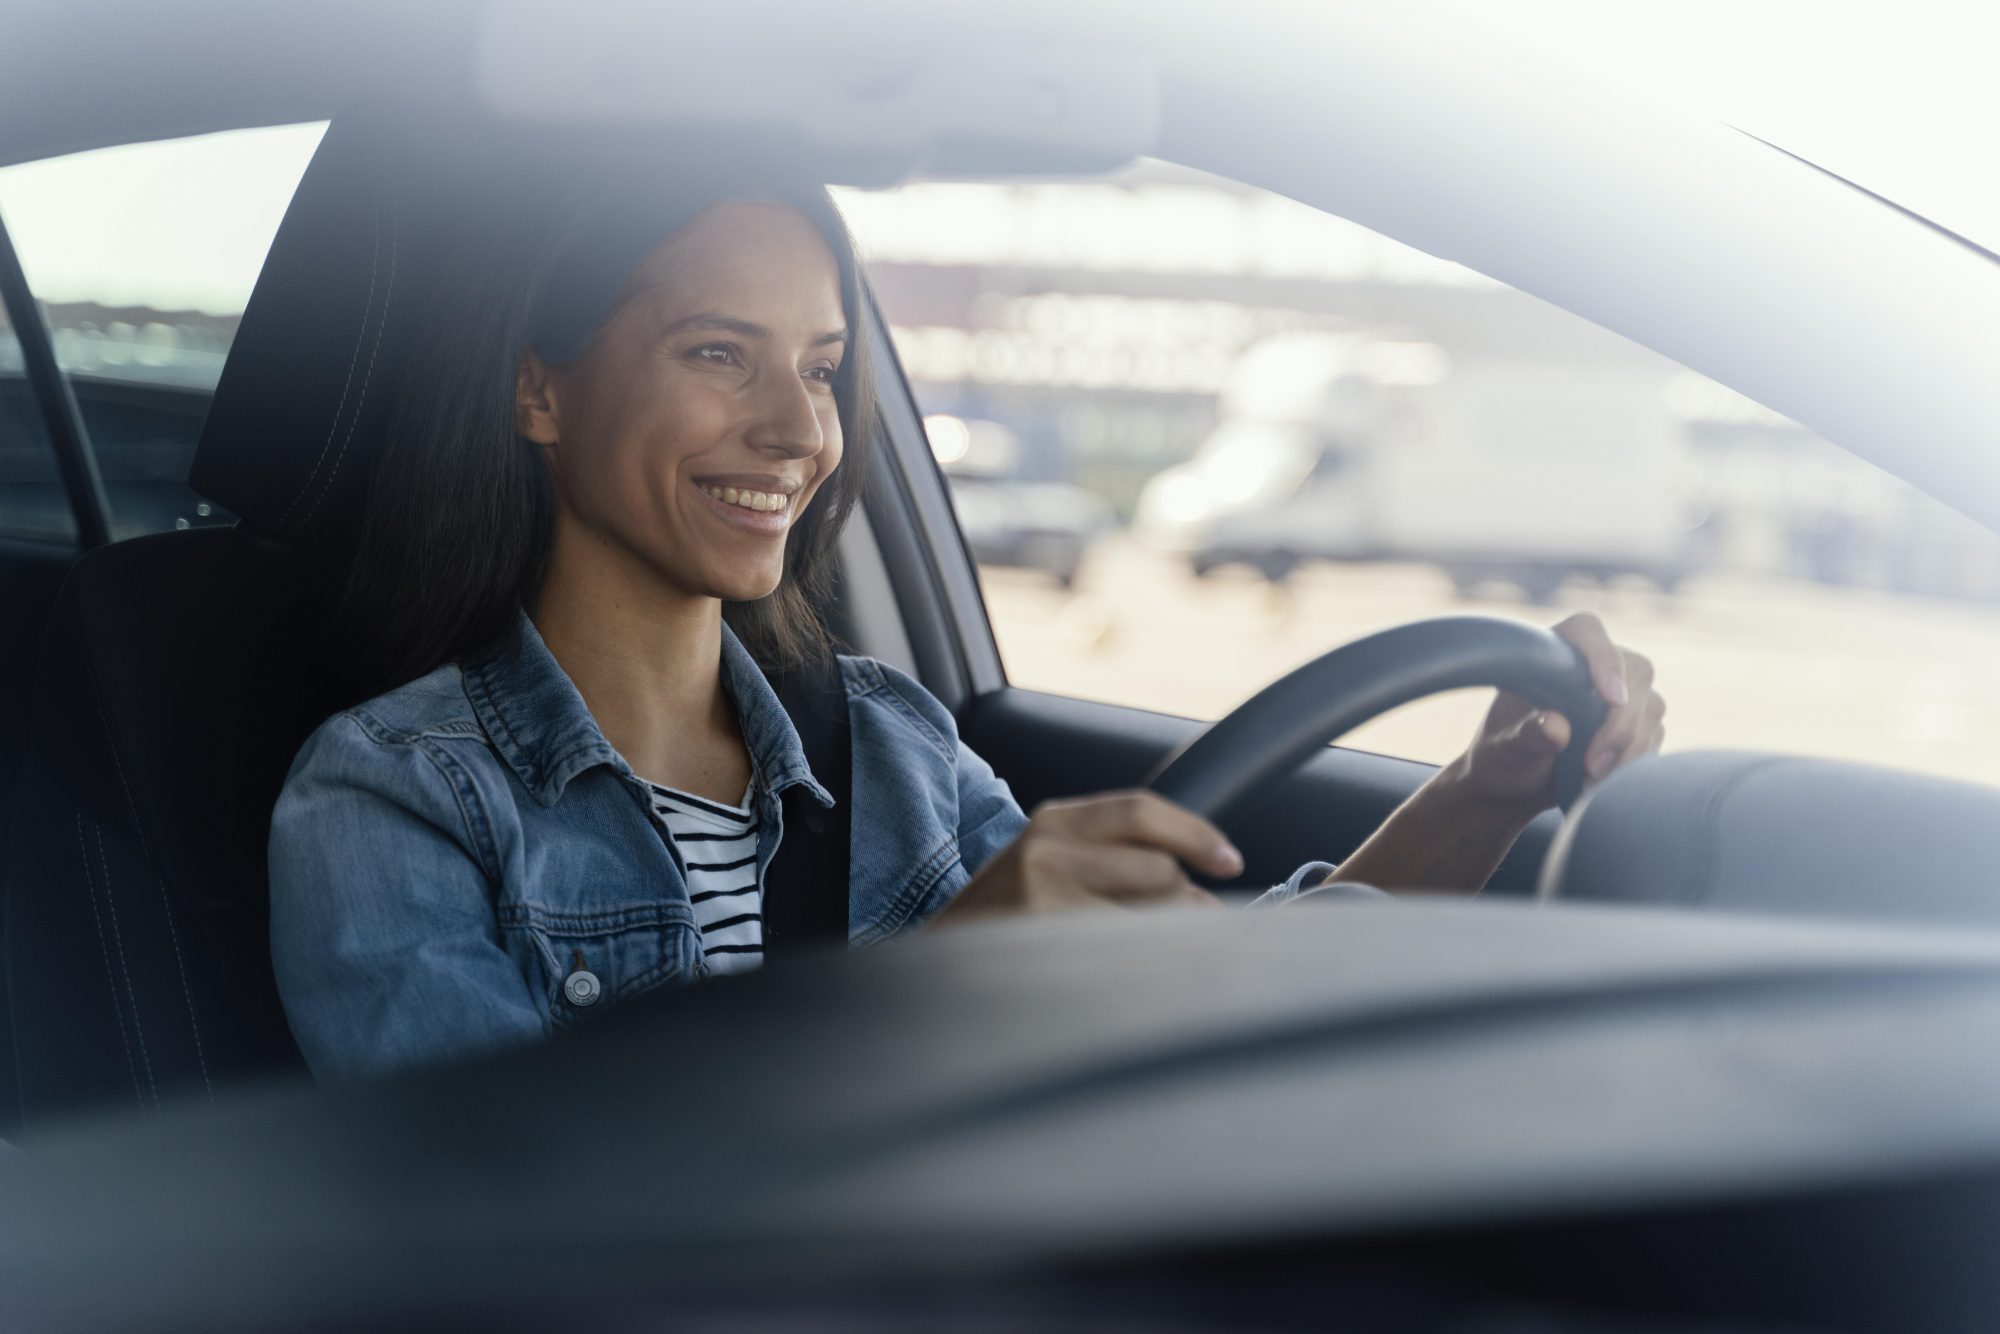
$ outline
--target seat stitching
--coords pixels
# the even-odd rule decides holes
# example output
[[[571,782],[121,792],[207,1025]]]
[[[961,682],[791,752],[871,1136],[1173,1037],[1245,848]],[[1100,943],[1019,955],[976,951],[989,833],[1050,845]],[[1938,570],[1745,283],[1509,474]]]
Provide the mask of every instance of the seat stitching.
[[[171,900],[155,860],[152,856],[142,820],[113,735],[94,674],[86,667],[84,673],[100,721],[100,725],[126,800],[127,806],[161,895],[169,933],[172,940],[194,1038],[198,1062],[209,1097],[212,1102],[213,1090],[205,1059],[205,1051],[187,977],[184,960],[173,919]],[[133,999],[135,1031],[138,1027],[136,995]],[[99,843],[100,855],[102,859],[101,830],[94,827]],[[107,873],[107,903],[109,899],[108,877]],[[141,1034],[141,1047],[143,1052],[143,1038]]]
[[[180,988],[188,1000],[188,1026],[194,1029],[194,1056],[202,1068],[202,1084],[212,1099],[216,1091],[208,1079],[208,1057],[202,1048],[202,1031],[194,1018],[194,992],[188,989],[188,970],[180,952],[180,932],[174,929],[174,912],[158,862],[152,855],[152,842],[146,838],[146,823],[138,812],[138,798],[132,797],[132,782],[124,770],[124,756],[118,755],[118,740],[112,736],[112,720],[104,708],[104,694],[98,690],[98,676],[84,663],[84,682],[90,686],[90,703],[98,712],[98,726],[104,733],[104,746],[112,758],[112,770],[118,774],[118,788],[126,800],[126,807],[156,886],[160,886],[160,901],[166,910],[166,929],[174,941],[174,961],[180,968]],[[112,917],[112,936],[118,940],[118,962],[124,965],[124,940],[118,931],[118,911],[112,904],[109,863],[104,861],[104,830],[92,823],[92,831],[98,841],[98,862],[104,866],[104,905]],[[137,1033],[140,1056],[146,1056],[146,1034],[138,1022],[138,992],[132,991],[132,976],[126,973],[126,992],[132,993],[132,1031]],[[146,1080],[152,1083],[152,1057],[146,1059]],[[82,812],[78,812],[77,842],[82,842]],[[154,1085],[154,1106],[158,1106],[161,1091]],[[120,1020],[119,1037],[124,1036],[124,1020]],[[101,937],[105,925],[98,921],[98,933]],[[108,955],[103,968],[111,968]],[[96,899],[89,908],[96,913]],[[136,1071],[131,1081],[138,1084]],[[130,1049],[125,1060],[132,1060]]]
[[[302,528],[309,524],[318,506],[331,489],[339,473],[361,416],[362,409],[392,305],[397,266],[398,220],[394,179],[392,174],[387,183],[391,252],[384,298],[360,392],[356,399],[356,406],[332,468],[301,521]]]
[[[95,674],[86,660],[83,666],[83,674],[99,719],[102,732],[125,798],[127,809],[149,867],[157,878],[160,874],[158,860],[152,852],[146,827],[122,763],[122,759],[111,728]]]
[[[283,526],[311,488],[332,446],[352,383],[353,371],[358,364],[360,347],[365,337],[368,317],[373,309],[373,298],[379,265],[380,229],[377,225],[372,236],[370,283],[364,305],[364,312],[350,360],[350,366],[326,440],[312,470],[291,503],[280,517],[279,524]]]
[[[173,920],[173,907],[162,878],[155,872],[155,882],[159,890],[169,936],[175,953],[177,968],[193,1034],[198,1064],[209,1101],[213,1102],[213,1085],[206,1065],[204,1045],[199,1029],[197,1013],[192,997],[183,955]]]
[[[91,868],[88,849],[83,832],[83,817],[80,808],[76,813],[76,823],[79,848],[86,880],[86,889],[96,927],[114,1005],[114,1014],[136,1099],[143,1114],[146,1109],[143,1086],[139,1082],[137,1068],[132,1058],[131,1046],[125,1030],[123,1007],[118,995],[115,974],[112,969],[108,942],[103,930],[102,916],[97,906],[94,874]]]
[[[117,950],[120,971],[124,977],[127,994],[132,1006],[133,1028],[156,1111],[159,1105],[158,1087],[151,1068],[149,1051],[144,1040],[136,991],[131,980],[122,941],[122,935],[115,912],[115,900],[111,891],[111,879],[103,848],[101,827],[93,826],[93,833],[97,847],[99,866],[105,889],[105,904],[112,928],[112,940]]]

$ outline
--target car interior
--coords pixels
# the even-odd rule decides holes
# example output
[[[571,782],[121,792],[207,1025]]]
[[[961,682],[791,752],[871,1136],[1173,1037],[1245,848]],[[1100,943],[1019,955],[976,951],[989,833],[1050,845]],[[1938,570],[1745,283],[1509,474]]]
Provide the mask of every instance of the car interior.
[[[207,1093],[232,1075],[295,1068],[266,957],[263,851],[270,807],[295,749],[314,725],[347,702],[335,650],[319,641],[340,543],[365,487],[369,448],[393,399],[398,339],[406,335],[439,211],[478,206],[478,189],[432,163],[412,164],[358,116],[335,121],[299,188],[266,262],[213,400],[199,419],[179,400],[155,411],[155,429],[201,423],[189,486],[229,523],[108,542],[74,563],[71,544],[27,544],[6,553],[11,624],[42,629],[9,638],[9,725],[20,730],[18,800],[8,808],[6,962],[13,1048],[0,1135],[22,1138],[39,1121],[101,1104],[156,1109],[177,1092]],[[960,712],[963,735],[1008,781],[1025,807],[1055,795],[1136,785],[1201,729],[1183,719],[1006,687],[965,548],[915,410],[895,375],[884,375],[877,473],[843,545],[841,581],[828,621],[849,646],[906,667]],[[1424,764],[1329,749],[1268,793],[1237,832],[1250,863],[1239,886],[1260,889],[1305,860],[1343,856],[1429,773]],[[1491,892],[1527,896],[1554,818],[1532,828],[1494,879]],[[88,961],[100,972],[115,962],[107,984],[56,1008],[32,1000]],[[869,335],[886,362],[894,353],[878,320]],[[85,412],[79,446],[102,427]],[[30,413],[25,383],[15,388],[21,415]]]
[[[825,1077],[842,1027],[902,1044],[833,1112],[793,1127],[796,1098],[748,1076],[717,1091],[774,1178],[820,1151],[845,1166],[897,1141],[964,1149],[802,1214],[826,1236],[915,1235],[996,1200],[1020,1226],[938,1236],[994,1246],[985,1262],[1073,1245],[1116,1260],[1146,1240],[1195,1256],[1181,1276],[1270,1287],[1300,1255],[1256,1244],[1283,1229],[1246,1205],[1229,1254],[1200,1248],[1208,1218],[1151,1177],[1143,1151],[1199,1124],[1292,1156],[1285,1171],[1235,1180],[1221,1157],[1202,1189],[1254,1188],[1281,1213],[1338,1180],[1341,1207],[1416,1201],[1344,1274],[1400,1281],[1420,1252],[1457,1273],[1606,1296],[1618,1282],[1677,1299],[1755,1293],[1740,1310],[1838,1321],[1846,1302],[1875,1302],[1864,1323],[1893,1327],[1892,1294],[1828,1282],[1788,1305],[1810,1255],[1862,1252],[1894,1237],[1983,1236],[1992,1175],[1928,1189],[1883,1177],[1854,1192],[1703,1212],[1692,1185],[1806,1180],[1877,1152],[1914,1172],[1990,1149],[1989,1090],[1973,1038],[1992,1017],[1989,935],[2000,910],[1984,879],[2000,850],[2000,791],[1844,763],[1748,753],[1679,753],[1631,768],[1523,834],[1485,891],[1514,904],[1361,915],[1337,938],[1319,907],[1239,925],[1260,962],[1209,990],[1188,983],[1210,960],[1189,921],[1089,922],[1043,948],[1030,937],[889,957],[869,985],[818,997],[813,967],[764,980],[739,1012],[719,988],[493,1068],[408,1081],[382,1096],[336,1089],[309,1106],[271,975],[264,867],[270,808],[299,743],[354,695],[323,628],[428,272],[456,219],[505,204],[505,145],[405,134],[396,108],[352,103],[336,114],[277,232],[213,397],[74,382],[59,370],[18,262],[0,232],[0,288],[25,371],[0,385],[0,485],[46,498],[46,534],[0,541],[0,823],[0,1137],[29,1149],[139,1116],[162,1138],[118,1141],[73,1181],[146,1177],[199,1204],[200,1235],[254,1254],[266,1222],[239,1203],[282,1188],[323,1200],[326,1235],[371,1235],[368,1261],[434,1234],[466,1286],[494,1280],[465,1259],[524,1217],[598,1240],[638,1216],[663,1254],[553,1246],[544,1253],[575,1284],[618,1262],[693,1281],[715,1236],[798,1237],[793,1198],[779,1189],[715,1220],[605,1210],[672,1104],[675,1070],[621,1062],[620,1035],[682,1040],[705,1024],[769,1035],[776,1070]],[[978,576],[879,311],[863,331],[879,361],[880,439],[827,619],[848,646],[907,668],[939,696],[1022,802],[1158,781],[1200,756],[1205,794],[1249,864],[1225,894],[1248,898],[1305,860],[1343,858],[1433,771],[1429,765],[1325,744],[1358,718],[1450,683],[1454,633],[1297,679],[1349,692],[1308,717],[1264,703],[1218,725],[1010,686],[981,599]],[[623,1080],[628,1138],[551,1135],[545,1172],[579,1190],[384,1228],[372,1204],[423,1181],[427,1163],[533,1076],[513,1115],[558,1118],[576,1080]],[[1679,1213],[1481,1234],[1534,1187],[1571,1200],[1643,1176]],[[37,1244],[73,1246],[69,1282],[90,1283],[90,1248],[112,1226],[49,1187],[0,1202],[0,1230],[39,1208]],[[1049,1220],[1035,1214],[1035,1183],[1096,1172],[1110,1183],[1103,1215]],[[981,1044],[927,1020],[920,998],[950,976],[998,1022]],[[1548,1086],[1620,1100],[1601,1127],[1545,1127],[1533,1111]],[[125,537],[106,500],[208,508],[186,529]],[[197,1302],[208,1275],[169,1245],[150,1253],[154,1291]],[[132,476],[121,441],[185,440],[187,476]],[[643,1161],[718,1199],[733,1184],[718,1164]],[[1475,1091],[1505,1152],[1437,1116]],[[893,178],[913,164],[864,153],[828,165],[862,182]],[[270,1311],[301,1273],[242,1265]],[[1336,1094],[1362,1101],[1338,1140],[1311,1110]],[[1936,1311],[1982,1288],[1968,1265],[1928,1297]],[[1875,1042],[1879,1073],[1829,1058],[1858,1034]],[[1442,1230],[1416,1230],[1424,1200],[1468,1201]],[[1911,1242],[1883,1262],[1933,1276],[1935,1254]],[[263,1079],[278,1087],[267,1116],[227,1095]],[[497,1128],[468,1138],[486,1166],[515,1148]],[[200,1103],[234,1109],[213,1126],[162,1114]],[[1342,1070],[1374,1057],[1379,1077],[1334,1089]],[[164,1211],[130,1224],[172,1234],[186,1220]],[[374,1150],[315,1153],[315,1132]],[[1882,1100],[1845,1114],[1858,1079]],[[1931,931],[1842,933],[1853,921]],[[1903,1105],[1901,1090],[1962,1092]],[[1345,941],[1340,970],[1314,951]]]
[[[239,1075],[297,1068],[266,957],[263,852],[270,808],[296,746],[318,721],[348,702],[338,648],[318,638],[376,439],[397,388],[398,350],[449,218],[493,203],[469,140],[447,155],[399,144],[385,121],[359,111],[336,119],[300,185],[267,259],[213,398],[65,382],[48,359],[9,393],[12,456],[70,458],[48,507],[75,509],[70,533],[115,536],[104,516],[102,472],[117,478],[122,510],[201,497],[204,526],[116,541],[10,542],[3,552],[9,636],[0,713],[18,797],[7,809],[5,884],[9,1059],[0,1062],[0,1133],[15,1139],[81,1108],[125,1105],[153,1111],[183,1092],[206,1096]],[[1719,907],[1791,914],[1991,922],[1996,910],[1964,869],[1991,857],[1993,793],[1967,785],[1803,759],[1715,753],[1672,757],[1609,783],[1567,827],[1553,811],[1534,822],[1492,878],[1488,895]],[[882,376],[880,441],[863,511],[846,536],[832,626],[849,646],[909,669],[958,712],[962,733],[1029,806],[1049,797],[1145,784],[1205,730],[1185,719],[1008,686],[946,489],[900,375]],[[1412,675],[1408,652],[1380,664],[1397,690],[1344,717],[1302,723],[1298,702],[1353,690],[1319,678],[1263,722],[1257,801],[1207,801],[1247,854],[1246,874],[1223,892],[1245,898],[1309,859],[1341,859],[1430,773],[1428,765],[1321,744],[1367,715],[1455,682]],[[151,434],[198,441],[189,478],[135,478],[117,467],[121,444]],[[1210,769],[1251,773],[1232,732],[1203,741]],[[878,314],[867,334],[886,366],[895,355]],[[1914,848],[1941,873],[1909,879]]]

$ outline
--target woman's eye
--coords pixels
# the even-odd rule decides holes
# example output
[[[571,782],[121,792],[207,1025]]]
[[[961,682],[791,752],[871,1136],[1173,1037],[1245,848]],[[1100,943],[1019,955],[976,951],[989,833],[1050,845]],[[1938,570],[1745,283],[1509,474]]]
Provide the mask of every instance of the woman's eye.
[[[689,355],[695,359],[719,366],[735,364],[739,359],[737,350],[732,344],[706,344],[692,349]]]
[[[810,368],[806,372],[807,376],[819,383],[830,385],[834,382],[837,372],[837,368],[830,366],[819,366]]]

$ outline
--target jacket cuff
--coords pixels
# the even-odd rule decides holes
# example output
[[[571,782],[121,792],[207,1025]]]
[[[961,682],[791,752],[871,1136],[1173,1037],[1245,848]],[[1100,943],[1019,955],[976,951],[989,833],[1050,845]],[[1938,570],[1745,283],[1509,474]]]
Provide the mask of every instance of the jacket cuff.
[[[1376,887],[1355,883],[1345,883],[1329,886],[1320,884],[1326,877],[1338,869],[1338,864],[1325,861],[1311,861],[1299,867],[1282,883],[1274,886],[1250,903],[1249,907],[1280,906],[1302,897],[1324,895],[1330,898],[1380,899],[1392,897]]]

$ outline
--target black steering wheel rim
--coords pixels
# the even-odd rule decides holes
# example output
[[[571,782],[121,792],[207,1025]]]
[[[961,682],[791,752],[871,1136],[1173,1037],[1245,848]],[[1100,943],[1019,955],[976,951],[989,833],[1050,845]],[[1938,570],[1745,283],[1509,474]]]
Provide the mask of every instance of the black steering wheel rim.
[[[1445,690],[1484,686],[1506,689],[1563,714],[1572,726],[1572,738],[1556,762],[1556,797],[1566,811],[1576,800],[1584,783],[1583,755],[1607,713],[1582,656],[1572,645],[1546,628],[1500,617],[1461,615],[1420,620],[1371,635],[1334,649],[1271,683],[1161,763],[1145,785],[1213,821],[1266,784],[1293,771],[1314,753],[1366,721],[1403,704]]]

